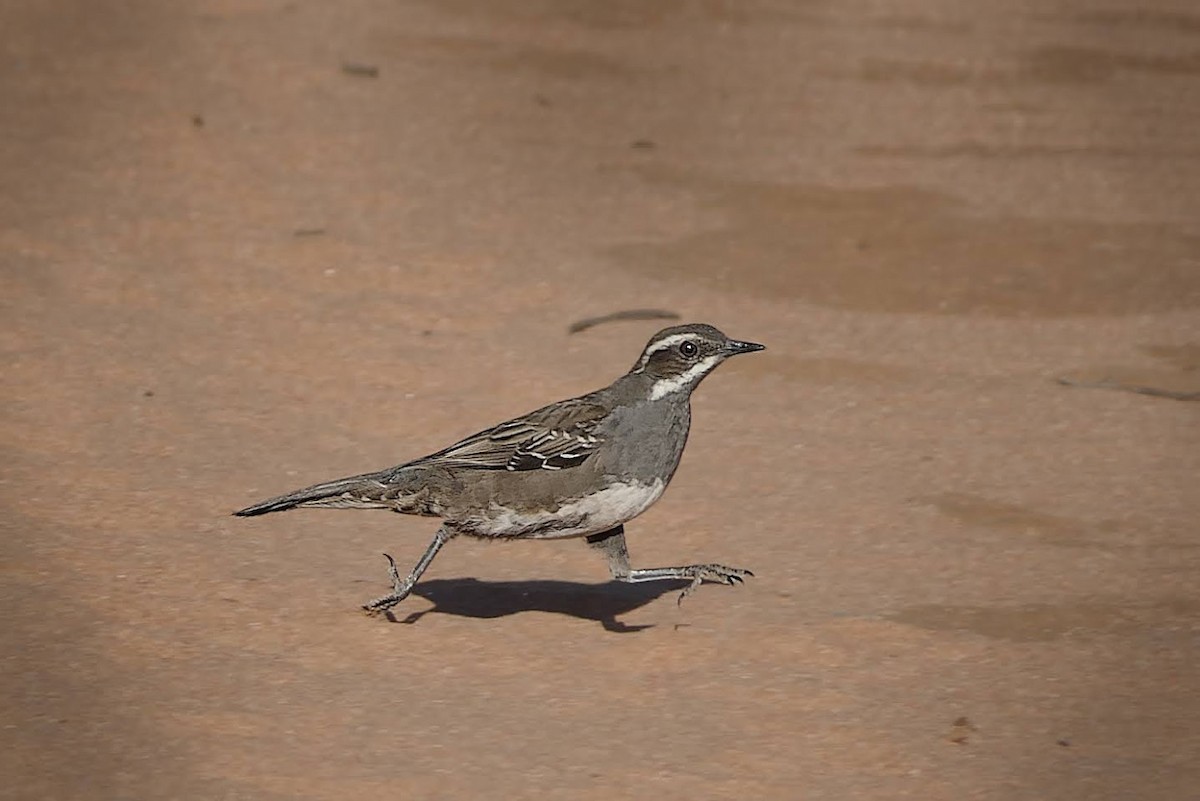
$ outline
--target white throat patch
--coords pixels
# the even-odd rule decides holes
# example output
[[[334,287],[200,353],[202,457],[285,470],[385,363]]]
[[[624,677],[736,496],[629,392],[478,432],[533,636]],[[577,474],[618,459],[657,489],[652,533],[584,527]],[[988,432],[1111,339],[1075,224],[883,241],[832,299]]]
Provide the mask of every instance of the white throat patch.
[[[715,367],[722,359],[722,354],[714,354],[701,360],[679,375],[667,378],[658,379],[652,386],[649,398],[653,401],[688,388]]]

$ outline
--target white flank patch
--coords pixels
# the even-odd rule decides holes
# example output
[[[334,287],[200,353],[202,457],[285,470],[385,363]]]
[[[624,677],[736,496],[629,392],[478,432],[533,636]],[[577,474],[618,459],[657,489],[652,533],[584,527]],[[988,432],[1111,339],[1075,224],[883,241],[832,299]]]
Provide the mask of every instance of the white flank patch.
[[[652,387],[649,399],[653,401],[690,387],[696,381],[716,366],[721,360],[721,354],[714,354],[698,362],[684,372],[676,376],[657,380]]]
[[[656,479],[651,484],[629,483],[615,483],[596,493],[573,503],[564,505],[554,512],[544,511],[523,514],[493,506],[492,511],[497,514],[483,525],[492,536],[522,536],[522,532],[535,530],[524,535],[530,538],[554,539],[583,536],[603,532],[632,519],[643,512],[661,496],[664,490],[663,481]],[[562,528],[548,528],[542,532],[537,529],[555,520],[572,521]]]

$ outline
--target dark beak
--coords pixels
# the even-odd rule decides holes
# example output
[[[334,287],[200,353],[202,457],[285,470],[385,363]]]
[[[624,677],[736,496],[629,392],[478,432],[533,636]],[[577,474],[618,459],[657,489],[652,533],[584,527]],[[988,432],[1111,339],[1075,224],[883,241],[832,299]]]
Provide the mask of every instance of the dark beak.
[[[730,355],[734,355],[765,350],[765,346],[757,343],[733,340],[729,340],[726,344],[725,349]]]

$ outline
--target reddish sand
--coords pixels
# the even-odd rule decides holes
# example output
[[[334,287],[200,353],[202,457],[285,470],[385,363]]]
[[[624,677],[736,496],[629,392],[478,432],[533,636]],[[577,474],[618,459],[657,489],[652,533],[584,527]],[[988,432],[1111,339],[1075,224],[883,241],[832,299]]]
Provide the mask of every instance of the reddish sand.
[[[0,2],[0,210],[2,379],[0,797],[19,799],[947,799],[1192,799],[1200,792],[1200,491],[1200,403],[1058,383],[1056,378],[1200,391],[1200,12],[1185,0],[970,3],[912,0],[897,4],[686,0],[189,0]],[[697,394],[692,442],[669,493],[628,531],[636,565],[715,559],[759,574],[743,588],[707,586],[678,607],[669,588],[617,585],[580,543],[451,543],[392,623],[360,615],[356,605],[386,589],[382,550],[410,565],[432,536],[432,521],[377,513],[301,512],[243,521],[228,511],[303,484],[396,463],[545,402],[597,388],[625,370],[658,322],[619,322],[568,335],[573,320],[652,305],[771,347],[721,369]]]

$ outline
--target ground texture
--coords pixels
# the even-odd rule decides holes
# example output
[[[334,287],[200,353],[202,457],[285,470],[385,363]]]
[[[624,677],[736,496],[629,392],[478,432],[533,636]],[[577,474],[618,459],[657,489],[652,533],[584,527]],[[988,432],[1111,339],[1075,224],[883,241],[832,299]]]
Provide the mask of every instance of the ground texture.
[[[1191,799],[1200,787],[1200,490],[1200,322],[1200,14],[1190,2],[1100,0],[755,2],[707,0],[189,0],[3,0],[0,4],[0,348],[0,499],[0,797],[19,799],[711,798],[782,799]],[[390,465],[552,400],[595,389],[625,370],[659,322],[625,321],[567,334],[576,319],[643,306],[669,310],[771,348],[725,366],[697,392],[691,446],[668,494],[628,531],[636,565],[713,560],[756,570],[746,587],[705,587],[677,607],[673,588],[609,584],[603,563],[578,543],[451,543],[392,623],[360,615],[357,604],[386,590],[384,550],[411,565],[432,535],[433,522],[378,513],[305,511],[242,521],[229,511],[307,483]]]

